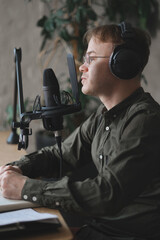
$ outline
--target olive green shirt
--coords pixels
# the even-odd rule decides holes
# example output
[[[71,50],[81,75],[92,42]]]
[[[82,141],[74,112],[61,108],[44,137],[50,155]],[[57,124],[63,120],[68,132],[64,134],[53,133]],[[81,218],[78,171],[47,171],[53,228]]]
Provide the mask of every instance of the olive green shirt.
[[[36,179],[41,176],[48,178],[54,178],[58,177],[60,156],[57,146],[43,148],[41,150],[25,156],[18,161],[10,164],[16,165],[20,167],[24,175],[30,177],[26,182],[22,191],[22,198],[26,200],[32,201],[48,207],[91,216],[98,221],[103,232],[122,233],[128,235],[149,237],[150,236],[156,239],[156,235],[160,237],[160,106],[154,100],[149,93],[145,93],[143,89],[139,88],[129,97],[108,111],[101,105],[95,113],[94,113],[62,143],[63,160],[63,178],[59,180]],[[83,171],[83,167],[86,175],[85,177],[79,177]],[[93,175],[91,172],[93,164],[96,170]]]

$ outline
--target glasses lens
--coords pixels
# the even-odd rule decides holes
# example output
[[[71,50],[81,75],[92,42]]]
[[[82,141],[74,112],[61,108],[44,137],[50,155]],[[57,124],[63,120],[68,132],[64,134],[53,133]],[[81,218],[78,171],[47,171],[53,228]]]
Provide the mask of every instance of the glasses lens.
[[[83,56],[83,63],[87,62],[86,61],[86,56]]]
[[[90,62],[90,58],[89,55],[85,54],[87,55],[83,56],[83,63],[87,63],[89,66]]]
[[[90,62],[90,58],[89,55],[86,54],[85,58],[86,60],[86,62],[89,66]]]

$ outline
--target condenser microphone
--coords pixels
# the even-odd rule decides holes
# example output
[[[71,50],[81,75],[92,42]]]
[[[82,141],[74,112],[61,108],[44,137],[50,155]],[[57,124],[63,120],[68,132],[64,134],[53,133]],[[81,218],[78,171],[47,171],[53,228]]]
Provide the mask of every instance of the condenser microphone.
[[[60,91],[58,81],[52,69],[50,67],[49,69],[45,69],[43,75],[43,89],[45,105],[45,110],[49,112],[52,109],[56,110],[51,112],[50,114],[46,114],[44,118],[43,119],[43,125],[46,130],[53,131],[54,133],[55,139],[59,149],[61,158],[60,161],[60,178],[62,177],[63,159],[61,145],[61,131],[63,128],[63,114],[61,111],[55,111],[58,109],[61,107]]]
[[[44,101],[46,106],[46,110],[49,110],[54,107],[55,109],[59,106],[61,105],[60,92],[58,81],[52,69],[50,68],[46,69],[45,68],[43,75],[43,85]],[[63,118],[61,113],[59,112],[48,116],[45,116],[45,118],[43,118],[43,125],[45,129],[49,131],[53,131],[55,135],[55,137],[57,137],[61,135],[61,131],[59,131],[63,129]]]

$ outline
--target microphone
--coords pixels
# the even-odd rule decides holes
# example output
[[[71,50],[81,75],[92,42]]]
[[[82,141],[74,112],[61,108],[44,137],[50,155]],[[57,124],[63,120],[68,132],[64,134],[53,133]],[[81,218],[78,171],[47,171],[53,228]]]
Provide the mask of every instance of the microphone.
[[[60,91],[58,81],[52,69],[50,68],[46,69],[45,68],[43,75],[43,87],[44,99],[46,107],[45,106],[46,111],[52,109],[59,109],[61,106]],[[61,131],[59,131],[63,129],[63,115],[61,111],[55,111],[55,113],[52,112],[41,119],[43,119],[43,125],[46,130],[53,131],[54,133],[55,139],[59,149],[61,158],[60,161],[60,178],[62,177],[63,159],[61,145]]]
[[[46,105],[45,109],[48,110],[49,110],[54,107],[55,109],[59,107],[61,105],[60,92],[58,81],[52,69],[50,68],[46,69],[45,68],[43,75],[43,89],[45,105]],[[60,112],[53,114],[53,111],[52,114],[44,117],[42,120],[43,120],[43,125],[46,130],[53,131],[56,138],[57,137],[61,136],[61,131],[59,131],[63,129],[63,118],[61,113]]]

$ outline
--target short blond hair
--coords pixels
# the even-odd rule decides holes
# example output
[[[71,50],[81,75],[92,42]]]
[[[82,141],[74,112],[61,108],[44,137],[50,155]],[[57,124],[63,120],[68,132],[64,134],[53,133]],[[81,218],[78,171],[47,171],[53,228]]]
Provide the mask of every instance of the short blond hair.
[[[98,39],[102,42],[106,42],[111,40],[115,45],[119,45],[124,43],[124,41],[121,36],[121,29],[119,25],[113,24],[108,24],[100,26],[99,26],[87,31],[85,35],[84,36],[84,42],[86,42],[88,44],[91,38],[94,37]],[[132,27],[133,30],[135,34],[134,39],[134,44],[136,47],[137,51],[141,57],[143,62],[143,68],[144,68],[148,61],[150,52],[151,38],[149,34],[145,31],[141,29]]]

